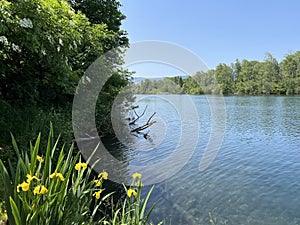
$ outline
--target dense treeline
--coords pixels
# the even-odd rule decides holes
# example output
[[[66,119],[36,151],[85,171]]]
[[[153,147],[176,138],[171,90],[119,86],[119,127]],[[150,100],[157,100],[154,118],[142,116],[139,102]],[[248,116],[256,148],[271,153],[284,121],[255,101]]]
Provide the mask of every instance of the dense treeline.
[[[127,32],[120,28],[122,21],[125,17],[119,9],[121,5],[118,0],[0,0],[0,156],[6,157],[10,155],[9,148],[1,149],[11,143],[10,131],[16,136],[18,142],[25,145],[30,140],[40,131],[47,135],[50,120],[52,121],[57,133],[63,133],[64,141],[70,143],[73,138],[72,129],[72,118],[71,114],[73,97],[78,83],[84,72],[98,57],[110,50],[128,46]],[[114,74],[105,85],[98,98],[102,102],[97,107],[97,129],[102,132],[111,132],[109,112],[114,99],[120,89],[129,83],[129,72],[117,68]],[[114,62],[116,69],[122,62],[121,49]]]
[[[280,63],[270,54],[266,54],[266,58],[263,62],[257,61],[242,60],[242,61],[237,60],[230,65],[224,64],[219,64],[215,69],[209,70],[206,72],[198,72],[193,76],[179,80],[180,77],[168,78],[157,81],[148,79],[140,83],[135,85],[134,89],[136,93],[148,94],[165,93],[212,94],[221,94],[230,95],[234,94],[241,95],[268,95],[272,94],[279,95],[296,95],[300,94],[300,51],[293,54],[288,54]]]
[[[133,84],[133,87],[134,93],[139,94],[161,94],[165,93],[172,94],[179,94],[184,93],[182,88],[183,84],[183,78],[179,76],[177,77],[168,77],[161,80],[154,80],[146,79],[142,81],[140,82],[142,83]]]

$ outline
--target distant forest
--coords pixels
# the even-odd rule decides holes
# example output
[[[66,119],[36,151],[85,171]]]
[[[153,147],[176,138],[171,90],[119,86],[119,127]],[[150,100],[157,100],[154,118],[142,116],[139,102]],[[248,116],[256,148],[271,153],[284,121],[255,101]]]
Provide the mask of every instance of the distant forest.
[[[236,95],[300,95],[300,50],[295,53],[286,55],[286,57],[279,63],[271,54],[267,53],[264,61],[237,60],[229,65],[222,63],[215,68],[205,72],[201,71],[192,76],[185,78],[178,76],[165,78],[161,80],[153,80],[147,79],[138,83],[133,84],[133,89],[136,94],[160,94],[164,93],[173,94],[213,94]]]

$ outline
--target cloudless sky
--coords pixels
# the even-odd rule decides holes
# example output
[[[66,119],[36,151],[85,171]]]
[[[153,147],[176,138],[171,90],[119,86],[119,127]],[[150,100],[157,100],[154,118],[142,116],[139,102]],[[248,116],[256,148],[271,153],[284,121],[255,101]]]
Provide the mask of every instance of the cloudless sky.
[[[130,42],[149,40],[157,40],[171,42],[182,46],[192,51],[200,57],[206,64],[210,68],[214,68],[220,63],[230,64],[237,59],[260,60],[264,60],[266,51],[270,53],[279,61],[283,59],[286,54],[300,50],[300,0],[251,0],[246,1],[240,0],[131,0],[120,0],[122,5],[121,10],[127,17],[122,26],[129,34]]]

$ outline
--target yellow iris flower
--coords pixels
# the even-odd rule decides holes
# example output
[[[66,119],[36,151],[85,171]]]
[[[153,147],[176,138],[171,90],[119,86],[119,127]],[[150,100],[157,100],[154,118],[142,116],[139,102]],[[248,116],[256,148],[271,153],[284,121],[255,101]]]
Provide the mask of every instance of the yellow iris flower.
[[[97,184],[95,185],[99,187],[102,186],[102,182],[99,180],[94,180],[94,183]]]
[[[20,192],[20,188],[22,188],[22,191],[28,191],[30,186],[30,183],[24,182],[18,185],[17,186],[17,192]]]
[[[48,189],[44,186],[42,185],[41,187],[40,194],[46,194],[48,191]]]
[[[138,173],[135,173],[132,175],[133,179],[141,179],[142,178],[142,174]]]
[[[78,171],[82,168],[84,171],[87,167],[87,164],[85,163],[77,163],[75,166],[75,170],[79,170]]]
[[[42,163],[43,161],[44,163],[44,160],[41,156],[37,155],[37,160]]]
[[[35,180],[39,181],[41,180],[36,177],[37,176],[32,176],[32,173],[30,172],[31,173],[26,175],[27,179],[27,183],[30,183],[33,179],[37,179]]]
[[[65,179],[61,173],[57,173],[56,171],[49,176],[51,180],[52,179],[55,177],[58,177],[61,181],[65,181],[63,180]]]
[[[105,180],[109,179],[108,178],[108,173],[105,171],[101,172],[98,176],[99,179],[101,177]]]
[[[93,196],[95,196],[96,199],[99,199],[100,198],[100,194],[101,194],[103,190],[101,188],[100,190],[94,193]]]
[[[36,195],[42,195],[47,193],[48,191],[48,189],[43,185],[39,185],[35,187],[33,192],[35,196]]]
[[[137,192],[136,191],[132,189],[128,189],[127,194],[128,197],[130,198],[132,195],[137,196]]]

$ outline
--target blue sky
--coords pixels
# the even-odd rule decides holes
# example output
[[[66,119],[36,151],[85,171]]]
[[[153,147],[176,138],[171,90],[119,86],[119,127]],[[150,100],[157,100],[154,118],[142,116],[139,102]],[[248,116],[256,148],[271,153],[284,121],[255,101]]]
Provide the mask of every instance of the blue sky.
[[[189,0],[185,1],[175,0],[120,0],[122,6],[121,10],[127,17],[123,23],[122,28],[128,31],[130,42],[149,40],[158,40],[170,42],[180,45],[194,52],[206,63],[209,68],[214,68],[220,63],[230,64],[237,59],[260,60],[264,60],[266,51],[270,53],[278,60],[282,60],[286,54],[300,50],[300,0],[273,1],[255,0],[248,1],[234,0]]]

